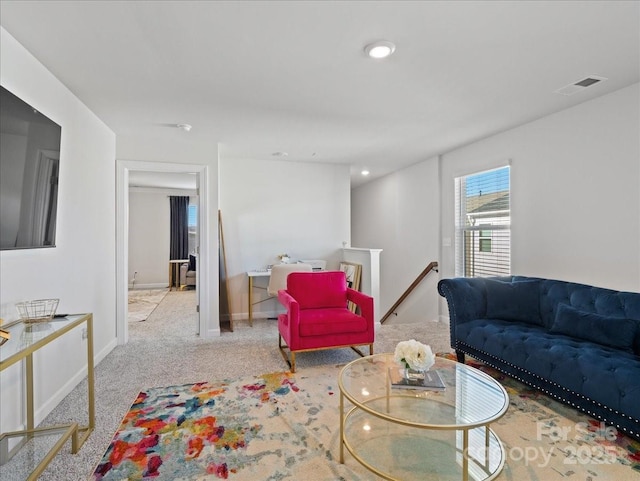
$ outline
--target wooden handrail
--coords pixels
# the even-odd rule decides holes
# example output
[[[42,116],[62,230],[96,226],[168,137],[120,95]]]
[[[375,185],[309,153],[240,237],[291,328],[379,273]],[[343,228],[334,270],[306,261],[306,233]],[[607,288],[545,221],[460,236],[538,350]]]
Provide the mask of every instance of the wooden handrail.
[[[397,308],[408,296],[413,290],[424,278],[427,274],[433,270],[438,271],[438,263],[434,261],[428,264],[428,265],[409,287],[400,297],[383,317],[381,318],[380,323],[384,323],[389,316],[394,313]]]

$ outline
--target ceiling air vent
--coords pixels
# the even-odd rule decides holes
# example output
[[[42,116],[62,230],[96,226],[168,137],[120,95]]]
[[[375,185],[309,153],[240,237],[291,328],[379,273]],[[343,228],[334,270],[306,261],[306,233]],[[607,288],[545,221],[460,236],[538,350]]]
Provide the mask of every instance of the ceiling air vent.
[[[569,96],[575,94],[584,90],[585,89],[603,81],[607,80],[607,78],[598,76],[591,75],[591,76],[585,78],[573,83],[559,89],[554,92],[563,95]]]

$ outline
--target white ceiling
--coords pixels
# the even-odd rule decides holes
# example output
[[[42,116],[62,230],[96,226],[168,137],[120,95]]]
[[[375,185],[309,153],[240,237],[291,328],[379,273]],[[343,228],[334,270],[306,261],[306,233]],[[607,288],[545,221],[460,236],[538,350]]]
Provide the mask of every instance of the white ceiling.
[[[1,1],[0,23],[119,136],[146,139],[174,135],[179,143],[217,140],[221,159],[274,159],[273,152],[288,152],[287,160],[342,163],[351,166],[353,186],[364,182],[357,173],[363,168],[369,169],[373,178],[640,81],[640,3],[636,1],[257,1]],[[382,62],[365,58],[363,46],[380,38],[396,43],[396,54]],[[592,74],[609,79],[571,97],[552,92]],[[189,134],[171,126],[184,122],[194,125]],[[146,160],[143,146],[140,160]]]

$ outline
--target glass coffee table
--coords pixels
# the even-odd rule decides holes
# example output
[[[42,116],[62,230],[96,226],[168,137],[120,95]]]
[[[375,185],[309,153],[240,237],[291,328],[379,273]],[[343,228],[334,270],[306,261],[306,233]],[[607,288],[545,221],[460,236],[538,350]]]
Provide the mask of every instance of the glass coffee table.
[[[437,370],[446,386],[444,391],[392,388],[389,376],[390,369],[400,369],[392,354],[378,354],[357,359],[344,367],[339,374],[340,404],[340,462],[344,464],[344,447],[360,463],[369,470],[387,480],[491,480],[498,476],[504,466],[505,452],[500,439],[488,426],[505,414],[509,404],[507,392],[497,381],[477,369],[439,357],[430,370]],[[353,405],[345,412],[345,398]]]

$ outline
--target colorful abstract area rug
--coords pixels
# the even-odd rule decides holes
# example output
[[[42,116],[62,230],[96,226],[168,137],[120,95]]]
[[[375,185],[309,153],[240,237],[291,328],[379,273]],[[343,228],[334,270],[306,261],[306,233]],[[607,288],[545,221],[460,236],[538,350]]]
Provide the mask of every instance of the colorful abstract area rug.
[[[168,289],[165,288],[161,289],[155,289],[129,290],[128,295],[128,322],[141,322],[146,320],[153,312],[169,291]]]
[[[344,465],[339,463],[339,395],[337,380],[341,366],[312,367],[295,374],[284,372],[213,383],[203,383],[147,389],[139,394],[93,474],[92,480],[207,480],[226,479],[240,481],[252,480],[369,481],[381,479],[367,471],[347,453]],[[589,418],[474,361],[469,363],[495,377],[504,385],[510,395],[510,406],[507,414],[491,426],[504,443],[506,462],[498,480],[565,481],[612,481],[640,479],[640,443],[607,429]]]
[[[92,480],[132,480],[147,479],[180,480],[228,479],[235,480],[276,480],[287,479],[314,480],[363,479],[335,461],[330,449],[333,434],[338,428],[337,403],[329,402],[337,398],[336,369],[332,369],[329,375],[317,373],[313,382],[307,376],[281,372],[238,380],[147,389],[139,394],[94,473]],[[302,391],[298,384],[299,380],[309,387]]]

